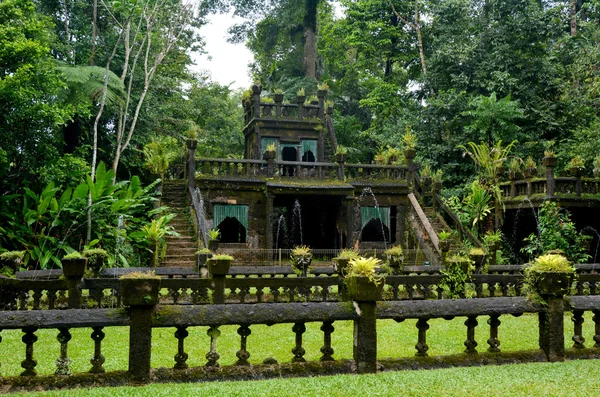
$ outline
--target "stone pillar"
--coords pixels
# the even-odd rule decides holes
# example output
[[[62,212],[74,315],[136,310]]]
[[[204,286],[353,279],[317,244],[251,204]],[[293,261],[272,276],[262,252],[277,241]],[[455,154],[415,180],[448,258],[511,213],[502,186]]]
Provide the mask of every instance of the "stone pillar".
[[[297,145],[296,162],[300,163],[302,160],[302,144]],[[299,164],[294,168],[296,168],[295,173],[296,171],[296,177],[301,177],[301,173],[302,171],[300,166]]]
[[[86,258],[62,259],[63,274],[67,282],[68,288],[68,305],[69,309],[81,309],[81,304],[83,281],[82,279],[86,269],[87,261]]]
[[[346,155],[342,155],[336,154],[336,161],[338,165],[337,176],[338,180],[343,181],[344,181],[345,175],[345,167]]]
[[[557,163],[557,159],[554,157],[544,157],[543,163],[546,169],[547,193],[547,197],[551,199],[554,195],[555,189],[555,182],[554,169]]]
[[[268,158],[267,161],[267,177],[269,177],[269,178],[274,176],[276,171],[276,167],[275,158]]]
[[[213,284],[214,289],[213,290],[213,304],[225,304],[225,283],[226,275],[222,274],[212,274]]]
[[[131,306],[129,310],[130,319],[129,352],[129,374],[134,381],[143,382],[148,381],[150,377],[151,363],[152,335],[152,321],[154,306]]]
[[[262,90],[261,86],[257,85],[253,85],[252,88],[253,97],[253,101],[254,119],[259,118],[261,117],[260,112],[260,95]]]
[[[324,121],[325,117],[325,95],[326,97],[328,91],[326,90],[317,90],[317,95],[319,102],[319,106],[318,117],[322,120]]]
[[[373,373],[377,372],[377,350],[376,311],[376,302],[372,301],[367,301],[363,302],[357,302],[360,312],[360,317],[354,321],[354,332],[353,355],[358,373]]]
[[[543,296],[543,299],[548,303],[542,312],[539,313],[539,343],[540,347],[545,353],[549,362],[559,362],[564,361],[565,356],[564,339],[564,301],[562,296]]]
[[[345,198],[346,214],[346,233],[347,237],[346,242],[346,248],[353,248],[354,240],[354,211],[353,213],[354,205],[354,196],[348,196]]]

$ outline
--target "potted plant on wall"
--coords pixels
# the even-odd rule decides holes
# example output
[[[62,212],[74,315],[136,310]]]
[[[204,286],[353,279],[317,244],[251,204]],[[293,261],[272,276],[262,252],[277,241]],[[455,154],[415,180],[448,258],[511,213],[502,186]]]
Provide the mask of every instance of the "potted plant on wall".
[[[564,255],[550,253],[538,257],[529,265],[524,270],[525,282],[531,287],[532,291],[540,296],[562,296],[569,293],[570,287],[575,275],[575,269]]]
[[[293,248],[291,255],[292,264],[295,269],[301,272],[304,277],[307,274],[312,260],[312,254],[311,250],[308,246],[304,245],[300,245]]]
[[[354,259],[358,257],[358,253],[354,250],[350,249],[344,249],[340,251],[337,257],[333,257],[334,269],[339,275],[345,275],[346,273],[349,260]]]
[[[403,136],[404,151],[404,155],[407,160],[411,160],[415,158],[416,154],[416,150],[417,138],[415,134],[411,130],[408,124],[405,128],[405,132]]]
[[[525,178],[530,178],[535,176],[537,172],[537,166],[535,162],[531,156],[528,156],[528,157],[525,162],[524,169],[524,174]]]
[[[384,251],[384,255],[387,261],[387,263],[391,268],[393,270],[394,274],[398,274],[403,268],[404,260],[404,256],[402,246],[396,245]]]
[[[576,155],[570,160],[569,167],[569,172],[571,176],[577,177],[581,177],[584,173],[585,167],[583,159],[580,155]]]
[[[75,251],[64,256],[61,261],[63,271],[63,275],[68,278],[82,277],[85,272],[87,263],[87,258],[83,257],[81,253]]]
[[[276,145],[275,143],[271,143],[267,145],[263,154],[263,159],[266,160],[270,160],[275,159],[276,155]]]
[[[486,258],[485,251],[481,248],[471,248],[469,251],[469,259],[473,262],[474,262],[476,274],[480,274],[485,263]]]
[[[108,257],[107,251],[101,248],[91,248],[83,250],[82,255],[88,259],[88,267],[96,273],[103,267],[105,262]]]
[[[205,270],[207,265],[207,260],[212,257],[212,252],[207,248],[202,248],[197,251],[196,250],[197,264],[197,265],[199,273],[201,275],[203,267]]]
[[[220,240],[219,241],[220,235],[220,230],[218,229],[210,229],[207,233],[209,238],[208,245],[208,249],[213,252],[217,250]]]
[[[549,150],[545,150],[544,153],[543,165],[546,167],[555,167],[557,163],[557,160],[553,151]]]
[[[424,163],[424,164],[421,168],[419,174],[424,187],[426,187],[425,191],[429,189],[427,188],[431,185],[432,181],[432,172],[431,167],[428,163]]]
[[[304,104],[304,103],[306,99],[305,89],[304,88],[300,88],[297,92],[296,102],[300,105]]]
[[[277,88],[273,90],[273,98],[276,103],[280,103],[283,101],[284,97],[283,90],[278,88]]]
[[[440,168],[433,174],[432,179],[433,184],[432,186],[434,191],[439,192],[442,188],[442,180],[443,172]]]
[[[324,82],[317,85],[317,96],[320,97],[324,97],[326,96],[329,89],[328,83]]]
[[[508,173],[509,179],[513,180],[517,180],[521,178],[522,177],[521,168],[521,163],[520,159],[516,158],[512,158],[508,166]]]
[[[346,162],[348,149],[342,145],[338,145],[336,149],[335,156],[335,161],[338,163],[342,163]]]
[[[382,299],[385,275],[378,273],[381,264],[381,260],[373,257],[357,257],[349,261],[345,282],[349,299],[356,301],[377,301]]]
[[[131,272],[120,277],[119,281],[123,305],[128,306],[152,306],[157,304],[159,299],[159,294],[161,282],[161,278],[153,271],[147,272]]]
[[[444,230],[442,230],[439,234],[438,232],[439,245],[440,251],[444,252],[448,252],[450,249],[452,241],[451,240],[452,233],[448,231]]]
[[[7,251],[0,254],[0,270],[4,267],[8,268],[13,272],[17,271],[20,267],[23,262],[24,254],[25,256],[25,251]]]
[[[440,282],[440,286],[446,289],[446,292],[449,297],[453,299],[464,297],[466,289],[465,284],[469,281],[470,277],[469,270],[471,262],[469,258],[461,255],[455,255],[447,259],[445,266],[441,271],[443,277]]]
[[[209,260],[207,260],[208,265],[208,269],[211,275],[228,275],[231,264],[234,259],[234,257],[230,255],[222,254],[213,255]]]

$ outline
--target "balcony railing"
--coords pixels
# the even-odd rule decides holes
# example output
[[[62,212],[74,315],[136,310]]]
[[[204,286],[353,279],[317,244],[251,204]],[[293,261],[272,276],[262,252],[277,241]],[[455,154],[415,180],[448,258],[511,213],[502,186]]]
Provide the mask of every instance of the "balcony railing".
[[[286,178],[319,179],[360,180],[372,181],[373,180],[404,181],[408,179],[409,168],[404,166],[398,166],[363,164],[328,163],[324,162],[312,162],[236,159],[220,159],[202,158],[196,160],[196,176],[206,178],[217,178],[224,177],[228,178],[279,177]]]

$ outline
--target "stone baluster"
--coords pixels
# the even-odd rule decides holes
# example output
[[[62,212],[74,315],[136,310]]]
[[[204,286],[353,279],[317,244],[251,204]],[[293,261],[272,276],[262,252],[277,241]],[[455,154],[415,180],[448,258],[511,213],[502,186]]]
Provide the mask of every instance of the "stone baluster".
[[[426,342],[426,333],[430,326],[428,324],[428,319],[424,318],[421,318],[417,320],[416,326],[418,330],[418,343],[414,346],[417,350],[416,356],[424,357],[428,355],[427,350],[428,352],[429,348]]]
[[[331,335],[334,331],[333,322],[331,321],[325,321],[320,328],[324,335],[324,344],[320,351],[324,355],[320,357],[320,361],[334,361],[332,356],[334,352],[333,348],[331,346]]]
[[[249,360],[250,354],[247,350],[247,338],[252,333],[248,325],[240,325],[237,331],[238,335],[240,335],[241,340],[240,345],[240,350],[235,354],[238,359],[235,365],[246,366],[250,365]]]
[[[301,322],[298,322],[293,325],[292,330],[295,334],[295,346],[292,350],[294,357],[292,358],[292,362],[305,362],[306,360],[304,359],[305,349],[302,347],[303,343],[303,334],[306,330],[305,324]]]
[[[475,329],[478,324],[477,317],[475,316],[469,316],[465,322],[465,326],[467,326],[467,338],[464,344],[466,348],[465,352],[470,354],[477,353],[476,347],[478,345],[475,339]]]
[[[22,341],[26,346],[26,354],[25,359],[21,362],[21,366],[24,370],[19,376],[36,376],[38,372],[34,369],[37,365],[37,362],[34,358],[34,343],[39,339],[35,334],[38,328],[32,327],[25,327],[22,331],[26,334],[22,336]]]
[[[594,310],[592,320],[594,321],[595,327],[595,334],[593,338],[594,342],[595,340],[594,348],[599,349],[600,349],[600,310]]]
[[[71,361],[68,356],[68,342],[71,340],[72,336],[70,333],[68,328],[61,328],[57,336],[57,339],[60,344],[60,357],[56,361],[56,365],[57,367],[55,371],[55,375],[71,375],[71,371],[69,367]]]
[[[220,357],[219,353],[216,350],[216,346],[217,338],[220,337],[221,333],[217,326],[210,326],[207,331],[207,335],[211,338],[210,346],[210,350],[205,356],[208,361],[204,366],[211,367],[219,367],[220,365],[218,361]]]
[[[105,373],[105,370],[103,366],[105,359],[101,352],[101,346],[102,342],[105,337],[105,333],[103,331],[103,327],[92,327],[93,331],[91,337],[94,342],[94,356],[90,360],[92,367],[89,372],[97,374],[100,373]]]
[[[487,342],[489,346],[488,352],[495,353],[500,352],[500,342],[498,338],[498,328],[502,322],[499,320],[500,314],[492,314],[487,322],[490,327],[490,336]]]
[[[574,324],[574,334],[572,339],[574,343],[572,348],[578,349],[582,349],[586,346],[584,345],[585,341],[582,332],[582,326],[584,322],[583,311],[573,311],[573,314],[571,318]]]
[[[184,341],[186,337],[188,337],[189,333],[187,330],[187,326],[178,326],[174,334],[175,337],[178,341],[178,351],[174,358],[175,364],[173,369],[187,369],[188,367],[187,361],[188,355],[184,349]]]

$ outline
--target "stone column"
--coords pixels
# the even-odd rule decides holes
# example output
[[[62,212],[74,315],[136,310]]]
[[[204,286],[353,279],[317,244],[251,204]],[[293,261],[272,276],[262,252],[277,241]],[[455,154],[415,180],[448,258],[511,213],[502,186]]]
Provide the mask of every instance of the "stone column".
[[[564,339],[564,301],[562,296],[545,296],[544,298],[548,304],[543,311],[539,313],[539,341],[540,347],[545,353],[549,362],[559,362],[564,361],[565,356]]]
[[[354,332],[353,355],[358,373],[373,373],[377,372],[377,352],[376,305],[376,301],[365,301],[363,302],[357,302],[360,312],[360,317],[354,321]]]
[[[261,117],[260,112],[260,95],[262,90],[261,86],[255,85],[252,86],[253,99],[254,119],[259,118]]]
[[[403,205],[396,205],[396,243],[400,243],[403,248],[408,248],[404,246],[404,238],[406,219],[406,207]]]
[[[554,157],[544,157],[543,163],[546,169],[547,193],[547,197],[551,199],[554,195],[555,189],[555,182],[554,169],[557,163],[557,159]]]
[[[354,215],[353,211],[354,207],[354,196],[348,196],[345,198],[346,214],[346,236],[347,234],[346,244],[347,248],[353,248],[354,240]]]

